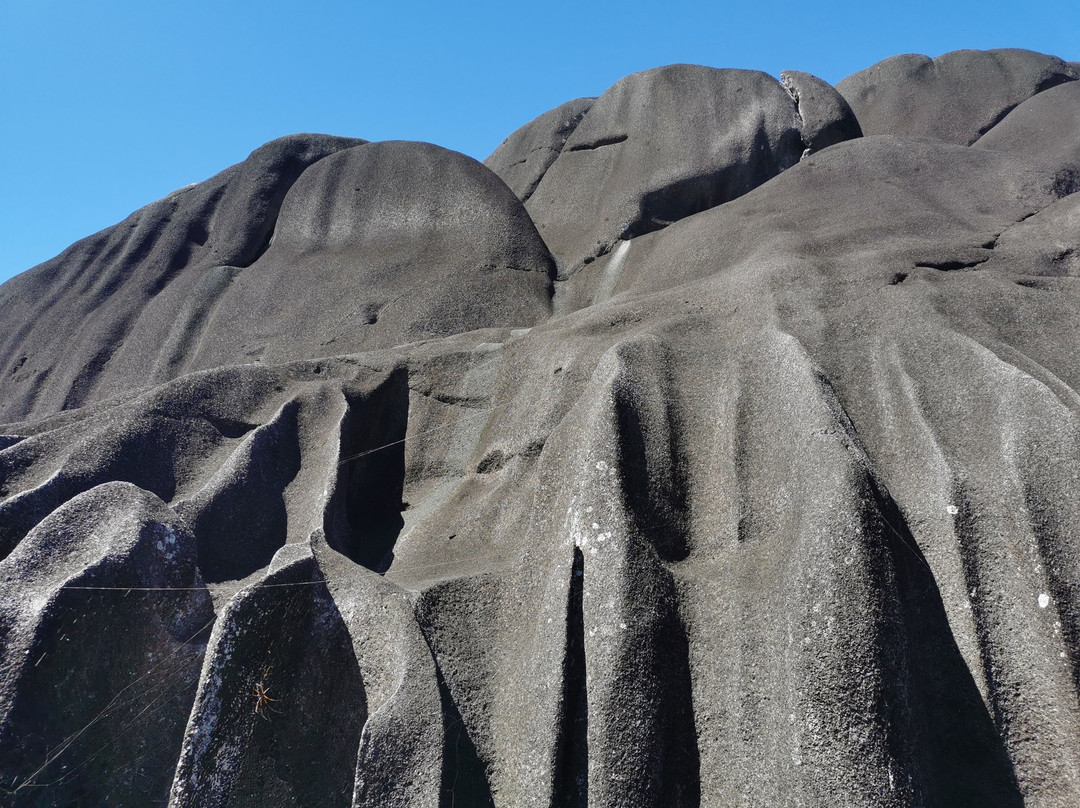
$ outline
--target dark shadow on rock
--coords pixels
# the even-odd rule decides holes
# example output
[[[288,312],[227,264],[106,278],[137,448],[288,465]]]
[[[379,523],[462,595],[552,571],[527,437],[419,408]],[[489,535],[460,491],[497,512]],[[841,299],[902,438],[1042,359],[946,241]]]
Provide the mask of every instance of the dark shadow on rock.
[[[441,808],[494,808],[494,802],[483,764],[480,760],[475,745],[470,736],[459,711],[450,694],[440,669],[436,662],[436,673],[441,702],[445,736],[439,804]]]
[[[585,808],[588,804],[588,701],[584,642],[585,638],[583,607],[583,553],[575,547],[573,565],[568,597],[566,647],[563,666],[563,691],[553,776],[554,792],[551,803],[558,808]]]
[[[133,804],[128,799],[145,798],[148,804],[165,804],[188,713],[195,696],[201,660],[211,629],[208,619],[184,636],[164,645],[156,624],[164,614],[213,616],[204,589],[194,607],[188,592],[62,592],[39,627],[39,634],[29,654],[36,661],[16,687],[16,707],[0,735],[0,804],[14,808]]]
[[[176,508],[190,523],[198,543],[198,565],[204,579],[211,582],[241,579],[268,565],[276,551],[286,542],[288,518],[284,497],[285,488],[297,474],[301,465],[297,421],[299,404],[291,400],[282,407],[272,420],[250,434],[203,490]]]
[[[224,623],[217,645],[211,648],[210,675],[193,713],[174,789],[185,795],[176,805],[259,805],[350,806],[361,733],[367,718],[367,696],[350,635],[312,559],[300,560],[269,575],[261,586],[238,595],[221,619]]]
[[[381,573],[389,568],[397,538],[404,523],[401,513],[405,470],[405,436],[408,419],[409,395],[407,369],[401,365],[373,390],[355,391],[346,390],[348,408],[341,425],[340,454],[336,484],[328,512],[326,531],[328,544],[363,566]]]
[[[902,637],[898,637],[905,663],[902,681],[891,680],[891,725],[904,728],[905,740],[892,736],[897,759],[908,760],[917,773],[924,803],[937,806],[995,808],[1018,808],[1024,804],[1013,767],[1003,741],[956,644],[934,576],[892,497],[871,482],[872,495],[888,534],[902,613]]]
[[[686,529],[687,511],[685,493],[688,488],[681,465],[677,441],[678,425],[671,407],[673,396],[662,364],[664,356],[650,347],[642,352],[635,346],[628,348],[623,371],[616,380],[614,390],[615,417],[618,437],[617,452],[625,506],[636,526],[666,562],[682,561],[690,553]]]
[[[685,628],[676,610],[672,608],[663,627],[661,662],[666,665],[663,678],[666,685],[664,692],[664,717],[665,723],[663,765],[663,780],[660,790],[661,799],[657,804],[677,808],[699,808],[701,800],[700,756],[693,707],[693,688],[689,662],[689,644]]]
[[[687,177],[642,194],[636,218],[628,223],[619,239],[628,240],[661,229],[679,220],[723,204],[743,195],[795,163],[804,146],[799,132],[792,128],[781,135],[779,149],[772,150],[764,132],[756,132],[752,152],[761,156],[759,162],[726,166],[714,172]]]

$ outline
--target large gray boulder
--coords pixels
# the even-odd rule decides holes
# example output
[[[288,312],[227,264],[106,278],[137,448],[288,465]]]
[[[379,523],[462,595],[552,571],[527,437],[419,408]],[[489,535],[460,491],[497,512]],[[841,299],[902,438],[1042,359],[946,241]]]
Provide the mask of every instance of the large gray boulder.
[[[356,147],[364,141],[297,135],[267,145],[239,165],[206,182],[177,192],[4,286],[0,312],[7,326],[0,341],[0,360],[7,369],[0,382],[0,418],[13,419],[69,408],[167,381],[189,371],[257,361],[271,362],[339,354],[491,326],[531,326],[549,316],[553,266],[546,248],[521,204],[497,177],[475,160],[429,144],[387,143]]]
[[[105,381],[110,392],[165,380],[167,374],[153,373],[159,351],[168,356],[184,349],[167,340],[169,326],[180,319],[188,342],[197,341],[201,320],[232,274],[254,262],[268,246],[285,193],[306,168],[329,154],[364,141],[318,135],[294,135],[263,145],[242,162],[199,184],[185,188],[132,214],[126,221],[74,244],[57,257],[3,285],[0,291],[0,368],[0,418],[11,419],[78,406],[101,397],[96,388]],[[170,287],[176,301],[167,311],[151,312],[150,304]],[[132,337],[142,361],[113,363]],[[185,317],[180,301],[190,303],[191,313]],[[152,316],[154,325],[139,324]]]
[[[674,66],[629,77],[593,102],[573,102],[517,130],[485,165],[424,143],[341,144],[294,178],[275,209],[273,235],[245,267],[186,263],[153,296],[99,289],[102,319],[129,305],[131,322],[105,366],[83,365],[83,407],[38,380],[35,399],[16,372],[5,380],[0,446],[0,801],[20,807],[83,804],[608,807],[735,805],[1072,807],[1080,803],[1080,288],[1080,182],[1067,134],[1075,81],[1027,95],[973,146],[925,132],[863,135],[841,95],[814,76]],[[56,273],[124,266],[131,279],[156,270],[150,257],[78,257],[78,250],[0,289],[25,354],[67,361],[26,319],[25,289],[58,289]],[[986,63],[1064,70],[1050,56],[942,58],[956,80],[903,85],[940,107]],[[98,334],[86,302],[80,333]],[[1002,103],[994,94],[965,127]]]
[[[791,77],[788,90],[773,77],[756,71],[724,70],[692,65],[675,65],[632,74],[613,85],[588,108],[527,200],[526,207],[561,266],[563,278],[612,249],[616,243],[661,228],[677,220],[736,198],[799,161],[807,147],[802,132],[808,119],[807,139],[821,138],[822,146],[859,133],[849,110],[830,86],[805,74]],[[807,120],[800,115],[800,96],[807,107]],[[800,85],[807,91],[801,96],[795,88]],[[498,153],[491,158],[501,163]]]
[[[510,187],[523,203],[534,193],[547,170],[559,155],[567,139],[592,105],[594,98],[580,98],[565,103],[541,115],[512,133],[484,162],[494,172]]]
[[[853,109],[864,134],[886,134],[932,136],[957,144],[969,145],[989,130],[1015,107],[1040,92],[1080,77],[1076,67],[1055,57],[1017,49],[999,49],[986,51],[964,50],[953,51],[933,59],[920,54],[907,54],[891,57],[842,80],[836,87]]]
[[[1059,85],[1036,95],[1020,104],[996,125],[971,145],[977,147],[1011,152],[1063,168],[1070,168],[1080,171],[1080,80]]]
[[[173,512],[156,496],[128,483],[110,482],[74,497],[41,521],[0,566],[0,746],[5,752],[0,763],[7,805],[79,804],[115,805],[163,799],[168,793],[183,731],[196,691],[196,678],[215,617],[210,596],[197,571],[195,539]]]

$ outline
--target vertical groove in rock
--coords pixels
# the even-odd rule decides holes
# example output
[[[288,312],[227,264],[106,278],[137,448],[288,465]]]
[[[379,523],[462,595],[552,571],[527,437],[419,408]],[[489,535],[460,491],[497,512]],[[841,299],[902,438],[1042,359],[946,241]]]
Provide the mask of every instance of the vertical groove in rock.
[[[298,443],[297,420],[298,402],[293,400],[284,404],[272,420],[250,433],[204,488],[192,498],[176,505],[177,511],[187,519],[197,538],[199,553],[199,567],[205,579],[212,582],[241,579],[267,566],[275,553],[286,541],[288,518],[283,495],[285,488],[299,471],[301,459]]]
[[[566,647],[561,681],[562,689],[559,730],[556,745],[556,755],[553,777],[554,791],[550,803],[561,808],[588,808],[588,695],[585,650],[585,637],[583,612],[584,560],[580,548],[575,548],[566,614]]]

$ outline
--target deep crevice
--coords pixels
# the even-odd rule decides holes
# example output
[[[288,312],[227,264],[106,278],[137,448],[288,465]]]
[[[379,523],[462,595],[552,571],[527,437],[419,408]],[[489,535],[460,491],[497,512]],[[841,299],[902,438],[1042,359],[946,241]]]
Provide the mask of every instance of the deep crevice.
[[[583,553],[575,547],[567,608],[566,646],[562,675],[563,689],[553,771],[553,791],[551,804],[560,808],[588,808],[588,697],[586,679],[585,637],[583,609]]]
[[[927,261],[916,263],[914,267],[933,269],[943,271],[952,271],[973,268],[989,261],[991,256],[987,256],[978,259],[965,261],[961,260],[949,260],[937,262]]]
[[[621,143],[628,140],[628,135],[624,134],[602,137],[592,141],[584,143],[576,144],[565,150],[571,152],[573,152],[598,149],[604,147]]]
[[[393,559],[393,549],[404,523],[401,515],[405,474],[405,436],[408,420],[409,398],[408,371],[404,365],[397,367],[372,390],[345,389],[347,408],[341,424],[337,479],[327,510],[325,528],[328,544],[354,561],[376,572],[385,573]]]

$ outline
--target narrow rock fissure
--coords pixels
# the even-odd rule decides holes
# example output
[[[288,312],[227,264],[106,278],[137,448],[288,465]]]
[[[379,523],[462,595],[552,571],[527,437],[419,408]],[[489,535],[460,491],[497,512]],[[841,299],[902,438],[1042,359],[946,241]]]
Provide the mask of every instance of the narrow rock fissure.
[[[553,778],[554,790],[551,804],[557,808],[586,808],[588,804],[588,703],[583,605],[583,553],[575,547],[568,601],[566,645],[563,669],[563,690]]]
[[[974,260],[965,261],[963,260],[950,260],[937,262],[927,261],[916,263],[915,266],[919,268],[926,268],[944,271],[952,271],[973,268],[989,261],[991,255]]]
[[[618,144],[628,140],[628,135],[624,134],[620,134],[600,138],[586,143],[576,144],[565,150],[571,152],[593,150],[612,145]]]

